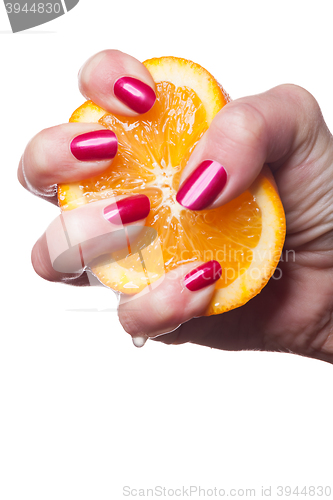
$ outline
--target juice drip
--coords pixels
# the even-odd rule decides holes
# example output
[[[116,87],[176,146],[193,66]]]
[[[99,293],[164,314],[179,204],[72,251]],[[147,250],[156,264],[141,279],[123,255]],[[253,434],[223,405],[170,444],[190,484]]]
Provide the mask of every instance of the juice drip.
[[[132,337],[132,341],[135,347],[139,348],[143,347],[148,339],[148,337],[146,336],[138,336],[136,337]]]

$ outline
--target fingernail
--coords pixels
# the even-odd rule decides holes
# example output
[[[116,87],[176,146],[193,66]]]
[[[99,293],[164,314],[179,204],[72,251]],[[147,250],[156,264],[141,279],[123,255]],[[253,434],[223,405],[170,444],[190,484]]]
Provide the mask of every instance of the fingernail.
[[[191,271],[185,276],[184,281],[185,286],[191,291],[196,291],[208,286],[215,282],[221,277],[222,273],[222,269],[220,264],[217,261],[213,260],[203,264]]]
[[[217,162],[212,160],[207,160],[202,162],[190,176],[178,192],[176,198],[177,202],[182,205],[182,206],[191,210],[202,210],[204,209],[213,203],[225,186],[227,179],[227,173],[223,166]]]
[[[104,208],[104,217],[110,222],[117,225],[126,224],[141,220],[147,217],[150,211],[150,203],[149,198],[145,195],[135,195],[130,197],[122,199]]]
[[[135,78],[131,77],[122,77],[117,80],[114,85],[114,93],[117,98],[137,113],[145,113],[151,109],[156,99],[155,91],[150,86]]]
[[[114,158],[117,152],[118,143],[117,138],[114,132],[110,130],[98,130],[86,133],[85,133],[78,136],[73,139],[70,145],[71,151],[75,158],[81,161],[92,161],[105,160]]]

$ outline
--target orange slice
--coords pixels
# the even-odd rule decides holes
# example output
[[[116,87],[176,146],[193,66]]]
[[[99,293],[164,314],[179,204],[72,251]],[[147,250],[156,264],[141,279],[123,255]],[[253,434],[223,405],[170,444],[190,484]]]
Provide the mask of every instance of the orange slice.
[[[150,198],[151,210],[146,222],[147,229],[151,228],[156,237],[147,240],[147,235],[124,251],[104,256],[96,260],[90,268],[103,284],[117,291],[128,294],[135,294],[160,282],[164,274],[183,264],[214,259],[220,262],[223,270],[222,277],[217,281],[214,295],[206,314],[218,314],[243,305],[260,291],[272,275],[278,263],[285,238],[285,218],[283,208],[270,170],[265,168],[249,190],[228,204],[216,209],[195,212],[184,209],[175,199],[181,173],[197,143],[208,128],[215,115],[229,100],[229,96],[211,75],[200,66],[188,60],[171,57],[149,59],[144,63],[156,83],[156,102],[149,112],[134,118],[112,115],[90,101],[86,102],[73,113],[70,122],[98,122],[115,132],[119,142],[117,155],[108,169],[99,176],[70,184],[58,186],[59,203],[62,210],[69,210],[90,202],[113,196],[143,193]]]

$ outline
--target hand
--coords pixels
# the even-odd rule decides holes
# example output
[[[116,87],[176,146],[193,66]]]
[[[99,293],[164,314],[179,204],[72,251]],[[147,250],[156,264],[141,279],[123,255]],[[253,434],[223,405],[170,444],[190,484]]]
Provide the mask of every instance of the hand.
[[[293,250],[293,259],[280,263],[281,279],[271,280],[261,293],[244,306],[219,316],[201,317],[213,294],[214,284],[193,292],[184,286],[184,276],[196,266],[188,265],[177,268],[177,278],[166,275],[162,283],[148,294],[140,294],[132,301],[122,296],[119,307],[119,317],[124,329],[134,337],[150,337],[168,343],[191,342],[221,349],[256,349],[292,352],[333,362],[332,310],[333,222],[332,193],[333,181],[333,143],[315,99],[304,89],[290,85],[275,88],[261,95],[240,99],[228,104],[215,118],[210,128],[198,144],[182,176],[182,187],[194,169],[204,160],[212,158],[225,167],[228,174],[228,181],[223,191],[213,199],[205,199],[209,206],[217,206],[226,203],[247,189],[259,173],[265,162],[269,165],[274,174],[287,217],[287,233],[285,250]],[[100,125],[72,123],[45,130],[32,139],[25,151],[20,163],[18,175],[20,182],[34,193],[52,202],[56,202],[56,184],[88,178],[101,172],[109,165],[113,152],[110,144],[107,158],[84,157],[79,160],[70,152],[71,141],[78,135],[103,129]],[[152,105],[154,84],[148,72],[137,60],[117,51],[105,51],[90,58],[79,73],[79,86],[83,95],[110,112],[133,115]],[[49,250],[57,239],[50,237],[48,247],[45,233],[32,250],[32,262],[37,273],[45,279],[81,284],[88,284],[87,274],[78,268],[73,276],[53,268]],[[82,234],[77,241],[89,238],[94,242],[90,249],[89,259],[103,252],[91,228],[101,213],[92,204],[73,211],[82,229]],[[129,96],[119,93],[117,97],[110,92],[114,81],[125,75],[130,75],[144,83],[141,102],[136,102]],[[55,149],[59,153],[56,162],[52,156]],[[53,228],[56,236],[59,225],[55,224]],[[54,255],[59,255],[60,250],[54,250]],[[110,231],[104,227],[101,234]]]
[[[212,296],[214,285],[195,292],[184,290],[182,281],[187,269],[179,268],[179,281],[167,278],[148,296],[137,298],[134,307],[124,299],[120,304],[119,315],[123,327],[133,336],[153,336],[171,332],[155,338],[159,341],[176,344],[190,342],[220,349],[238,350],[245,349],[291,352],[333,362],[333,141],[316,100],[304,89],[291,85],[283,85],[257,96],[243,98],[232,102],[222,109],[196,147],[182,176],[179,194],[194,170],[206,159],[213,159],[225,167],[228,174],[228,182],[215,199],[207,199],[206,194],[198,193],[199,202],[214,207],[227,203],[247,189],[267,162],[274,175],[286,213],[287,233],[283,254],[279,266],[281,278],[270,281],[259,295],[240,308],[217,316],[199,317],[206,308]]]

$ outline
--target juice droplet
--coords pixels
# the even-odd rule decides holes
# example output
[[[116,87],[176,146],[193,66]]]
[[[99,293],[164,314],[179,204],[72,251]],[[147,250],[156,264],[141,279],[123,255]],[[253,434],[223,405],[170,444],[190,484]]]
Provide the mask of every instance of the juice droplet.
[[[135,337],[132,337],[132,341],[135,347],[140,348],[144,346],[148,338],[147,336],[139,336]]]

